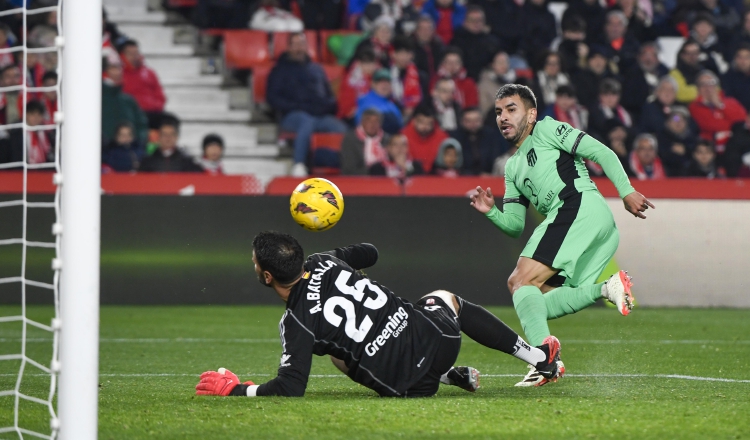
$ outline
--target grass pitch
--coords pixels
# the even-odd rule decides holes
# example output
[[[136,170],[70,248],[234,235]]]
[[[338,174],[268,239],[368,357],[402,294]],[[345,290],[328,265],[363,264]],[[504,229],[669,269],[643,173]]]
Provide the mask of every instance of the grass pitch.
[[[458,364],[476,366],[482,373],[481,388],[474,394],[444,385],[436,397],[423,399],[383,399],[337,372],[327,358],[315,358],[305,398],[280,398],[196,397],[193,390],[201,371],[225,367],[259,384],[274,377],[281,352],[277,326],[283,307],[204,307],[102,307],[101,314],[99,439],[204,439],[277,438],[281,439],[434,438],[750,438],[750,310],[637,309],[626,319],[610,308],[595,308],[551,322],[551,329],[562,341],[562,356],[569,374],[557,383],[533,389],[512,387],[526,372],[525,364],[507,355],[484,348],[465,337]],[[22,402],[19,420],[22,427],[49,433],[49,420],[45,406]],[[48,333],[28,329],[27,356],[48,365],[52,347]],[[28,365],[20,386],[22,393],[43,398],[49,393],[49,377]],[[0,328],[0,355],[20,352],[20,323],[1,323]],[[15,389],[20,361],[0,360],[0,391]],[[0,426],[12,426],[14,413],[13,395],[0,397]],[[512,308],[490,309],[516,330],[521,328]],[[27,315],[49,323],[50,308],[30,306]],[[16,314],[20,308],[0,306],[0,316]],[[0,434],[0,438],[19,438],[14,434]]]

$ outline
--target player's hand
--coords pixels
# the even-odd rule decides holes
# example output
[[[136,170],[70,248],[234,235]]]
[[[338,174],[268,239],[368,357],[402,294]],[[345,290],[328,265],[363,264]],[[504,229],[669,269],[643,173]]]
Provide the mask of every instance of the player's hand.
[[[478,186],[476,189],[476,194],[471,196],[471,205],[480,212],[485,214],[490,211],[493,206],[495,206],[495,202],[490,187],[485,190]]]
[[[655,206],[643,195],[636,191],[626,196],[623,200],[625,207],[625,209],[636,217],[646,219],[646,217],[643,213],[650,207],[655,209]]]
[[[218,371],[208,371],[201,374],[200,381],[196,386],[196,395],[210,395],[225,396],[229,395],[234,388],[240,384],[238,377],[230,371],[223,368],[219,368]]]

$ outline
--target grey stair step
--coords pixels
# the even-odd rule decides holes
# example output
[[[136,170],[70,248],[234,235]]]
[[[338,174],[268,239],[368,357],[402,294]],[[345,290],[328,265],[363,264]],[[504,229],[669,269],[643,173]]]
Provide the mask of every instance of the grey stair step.
[[[155,12],[144,12],[127,9],[114,9],[114,12],[110,12],[110,8],[107,8],[109,21],[113,22],[119,25],[148,23],[149,24],[161,24],[165,22],[167,18],[167,14],[161,11]]]
[[[145,61],[146,65],[152,68],[158,73],[160,78],[195,78],[201,76],[201,59],[196,57],[146,57]]]
[[[226,174],[253,174],[266,184],[269,181],[273,178],[279,176],[287,175],[290,164],[289,161],[284,161],[265,159],[244,159],[226,158],[224,161],[224,170]]]
[[[160,77],[160,81],[163,87],[172,87],[176,88],[180,87],[184,87],[188,88],[193,87],[220,87],[224,81],[220,75],[200,75],[202,76],[188,77],[173,77],[169,76],[165,78]]]
[[[183,110],[179,109],[175,110],[175,112],[183,122],[227,122],[248,123],[250,120],[249,112],[241,110],[230,110],[211,112],[206,112],[192,108]]]

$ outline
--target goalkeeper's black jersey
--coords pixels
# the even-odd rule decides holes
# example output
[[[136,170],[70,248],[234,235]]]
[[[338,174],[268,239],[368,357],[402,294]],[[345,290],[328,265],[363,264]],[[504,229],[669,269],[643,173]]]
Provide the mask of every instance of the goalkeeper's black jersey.
[[[442,333],[423,313],[421,308],[395,296],[389,289],[367,278],[356,271],[374,265],[378,256],[377,249],[369,244],[358,244],[328,252],[310,255],[305,263],[303,278],[292,288],[287,304],[287,308],[279,324],[281,341],[283,350],[277,377],[257,389],[257,395],[301,396],[305,393],[313,355],[331,355],[344,361],[348,367],[350,378],[384,396],[401,396],[428,371],[433,361]]]

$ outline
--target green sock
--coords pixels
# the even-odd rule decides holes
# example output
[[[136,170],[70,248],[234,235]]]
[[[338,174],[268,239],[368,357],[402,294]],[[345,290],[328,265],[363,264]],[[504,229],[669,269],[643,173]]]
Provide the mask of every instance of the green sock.
[[[543,295],[546,306],[547,314],[547,319],[553,319],[577,312],[593,304],[598,300],[602,298],[601,294],[601,290],[603,283],[575,288],[571,287],[559,287]]]
[[[547,310],[543,295],[540,289],[534,286],[523,286],[514,293],[513,300],[516,311],[528,340],[531,346],[539,346],[550,333],[547,323]]]

